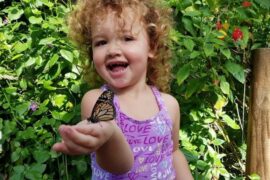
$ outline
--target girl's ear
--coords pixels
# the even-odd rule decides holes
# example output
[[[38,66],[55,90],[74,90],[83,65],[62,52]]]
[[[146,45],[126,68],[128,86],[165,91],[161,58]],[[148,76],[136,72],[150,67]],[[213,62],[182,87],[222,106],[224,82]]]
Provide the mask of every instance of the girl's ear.
[[[152,59],[154,58],[154,54],[155,54],[153,50],[149,50],[148,55],[149,58]]]

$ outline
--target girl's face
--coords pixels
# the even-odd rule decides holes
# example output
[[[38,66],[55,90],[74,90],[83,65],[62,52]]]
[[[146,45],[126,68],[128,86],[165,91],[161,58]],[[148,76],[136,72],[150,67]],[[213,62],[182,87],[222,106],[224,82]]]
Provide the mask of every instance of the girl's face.
[[[95,24],[91,30],[92,34],[92,43],[93,61],[96,69],[100,76],[112,87],[117,89],[129,87],[139,84],[146,83],[146,78],[148,58],[154,57],[150,49],[149,44],[148,36],[142,23],[134,15],[131,9],[124,9],[122,13],[124,18],[120,19],[115,15],[113,11],[109,10],[107,16],[104,18],[96,20]]]

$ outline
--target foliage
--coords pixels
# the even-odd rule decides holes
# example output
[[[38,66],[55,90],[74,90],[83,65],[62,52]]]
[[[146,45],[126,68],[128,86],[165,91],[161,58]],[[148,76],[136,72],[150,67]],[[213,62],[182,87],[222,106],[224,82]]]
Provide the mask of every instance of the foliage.
[[[250,52],[253,48],[270,46],[269,13],[270,6],[267,0],[255,0],[245,4],[240,0],[166,0],[174,10],[175,26],[171,33],[173,56],[173,72],[175,79],[172,84],[172,92],[181,104],[182,122],[182,129],[180,133],[182,149],[189,161],[195,179],[243,178],[245,172],[246,128],[246,117],[249,81],[248,77]],[[88,157],[73,157],[57,154],[50,150],[52,145],[59,140],[57,129],[61,123],[72,124],[77,123],[80,119],[80,100],[87,87],[81,80],[79,54],[66,37],[67,29],[65,25],[65,18],[72,7],[71,0],[62,1],[54,0],[18,0],[14,1],[0,0],[0,21],[0,146],[0,178],[15,179],[84,179],[89,177]]]
[[[170,34],[173,41],[172,46],[174,50],[173,62],[174,68],[175,80],[172,85],[172,92],[178,98],[181,105],[182,120],[182,130],[180,134],[182,141],[182,148],[190,163],[195,179],[217,179],[244,178],[245,173],[246,145],[247,104],[248,98],[246,93],[249,89],[250,55],[252,49],[260,47],[268,47],[270,42],[270,35],[269,26],[270,20],[269,9],[269,5],[265,6],[266,1],[256,1],[228,0],[224,1],[212,0],[169,0],[170,5],[174,8],[175,23],[175,30]]]
[[[2,140],[1,138],[2,149],[0,155],[0,176],[10,179],[71,179],[89,177],[88,157],[69,157],[55,153],[50,150],[53,144],[59,140],[57,129],[59,125],[63,123],[72,124],[77,123],[80,119],[80,99],[82,95],[84,87],[80,79],[79,54],[69,42],[66,36],[65,18],[71,7],[70,2],[66,3],[58,1],[53,2],[46,0],[23,0],[21,1],[2,1],[0,5],[5,7],[0,13],[0,60],[0,78],[1,82],[0,97],[0,128],[2,132]]]

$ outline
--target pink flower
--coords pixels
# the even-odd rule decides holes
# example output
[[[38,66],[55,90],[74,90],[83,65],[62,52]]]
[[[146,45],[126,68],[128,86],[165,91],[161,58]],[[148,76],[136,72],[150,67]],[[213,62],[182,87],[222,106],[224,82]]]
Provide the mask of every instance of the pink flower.
[[[253,4],[251,2],[247,1],[243,1],[242,4],[242,6],[246,8],[251,6]]]
[[[243,39],[243,33],[240,28],[235,28],[232,34],[232,37],[234,41],[238,41],[239,39]]]
[[[38,107],[38,104],[36,102],[32,101],[30,106],[29,109],[33,110],[31,111],[36,111]]]
[[[5,25],[9,23],[9,21],[7,17],[5,17],[3,21],[4,26]]]

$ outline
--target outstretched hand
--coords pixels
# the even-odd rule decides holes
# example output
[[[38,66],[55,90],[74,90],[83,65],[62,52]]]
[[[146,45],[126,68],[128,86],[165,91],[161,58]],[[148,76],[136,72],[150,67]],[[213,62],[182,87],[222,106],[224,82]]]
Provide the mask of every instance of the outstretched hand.
[[[52,148],[53,150],[57,152],[61,152],[70,155],[77,155],[88,154],[97,150],[103,145],[111,138],[115,131],[117,125],[116,125],[115,121],[109,121],[89,124],[87,120],[85,120],[73,126],[67,125],[61,125],[59,128],[59,132],[62,138],[62,141],[54,144]]]

